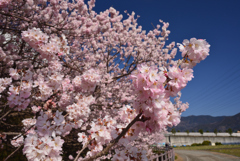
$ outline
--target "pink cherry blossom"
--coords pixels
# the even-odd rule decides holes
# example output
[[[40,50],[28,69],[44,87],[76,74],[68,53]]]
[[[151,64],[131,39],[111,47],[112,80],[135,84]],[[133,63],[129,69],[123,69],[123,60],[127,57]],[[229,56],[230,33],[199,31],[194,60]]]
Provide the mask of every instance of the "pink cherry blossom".
[[[20,76],[17,71],[17,69],[10,68],[9,71],[10,76],[15,80],[17,80],[21,77]]]

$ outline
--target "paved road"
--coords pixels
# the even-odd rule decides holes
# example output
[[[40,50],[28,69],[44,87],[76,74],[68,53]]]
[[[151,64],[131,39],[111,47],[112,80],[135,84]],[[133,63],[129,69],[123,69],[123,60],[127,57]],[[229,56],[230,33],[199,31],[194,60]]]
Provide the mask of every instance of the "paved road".
[[[183,160],[184,161],[240,161],[240,158],[238,157],[233,156],[225,154],[218,153],[214,152],[203,151],[197,150],[174,150]]]

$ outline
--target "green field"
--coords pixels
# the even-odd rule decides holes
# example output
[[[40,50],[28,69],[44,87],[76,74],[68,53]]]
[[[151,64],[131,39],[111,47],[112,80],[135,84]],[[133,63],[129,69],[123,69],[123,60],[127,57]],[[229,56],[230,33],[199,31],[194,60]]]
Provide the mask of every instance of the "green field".
[[[240,145],[220,145],[216,146],[193,146],[181,147],[177,147],[173,149],[190,150],[205,150],[215,152],[223,153],[236,156],[240,157]]]

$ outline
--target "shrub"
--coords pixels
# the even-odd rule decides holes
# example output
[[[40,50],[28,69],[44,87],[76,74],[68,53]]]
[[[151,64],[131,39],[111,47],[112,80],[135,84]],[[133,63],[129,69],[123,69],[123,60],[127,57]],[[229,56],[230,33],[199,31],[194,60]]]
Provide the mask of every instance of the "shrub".
[[[211,145],[211,142],[207,140],[205,141],[203,141],[202,145]]]
[[[195,143],[191,144],[191,146],[201,146],[203,144],[199,143]]]
[[[222,145],[222,143],[220,142],[216,142],[215,145]]]

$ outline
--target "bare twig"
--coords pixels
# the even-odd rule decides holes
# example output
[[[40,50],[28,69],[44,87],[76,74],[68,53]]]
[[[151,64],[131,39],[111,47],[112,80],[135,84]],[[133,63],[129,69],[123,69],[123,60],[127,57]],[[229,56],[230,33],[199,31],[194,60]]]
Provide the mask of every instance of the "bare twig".
[[[11,140],[15,140],[22,136],[25,136],[26,135],[28,130],[29,130],[36,125],[34,125],[30,126],[26,131],[25,129],[25,132],[20,133],[18,136]]]
[[[4,161],[6,161],[19,150],[23,145],[23,144],[20,146],[7,157]]]
[[[32,22],[26,18],[20,17],[16,15],[13,15],[8,13],[0,12],[1,15],[5,15],[5,16],[17,18],[24,21],[28,22]]]
[[[151,25],[152,25],[155,30],[156,28],[153,24],[152,22]]]
[[[12,112],[12,109],[10,110],[3,115],[0,119],[1,120],[11,112]]]
[[[22,133],[14,132],[1,132],[1,134],[8,135],[18,135]]]
[[[19,95],[21,90],[22,84],[23,74],[23,70],[21,70],[21,81],[19,89]]]
[[[178,61],[177,67],[178,67],[182,64],[180,63],[184,63],[182,62],[188,57],[187,53],[188,54],[187,52],[182,59]]]
[[[91,140],[89,140],[86,144],[78,153],[75,159],[74,160],[74,161],[78,161],[76,160],[78,159],[80,155],[86,147],[87,147]]]
[[[133,70],[135,70],[137,66],[133,66],[135,67],[127,73],[125,74],[121,74],[123,75],[117,76],[112,78],[114,81],[125,76],[130,75]],[[113,81],[112,80],[112,82],[113,82]]]

